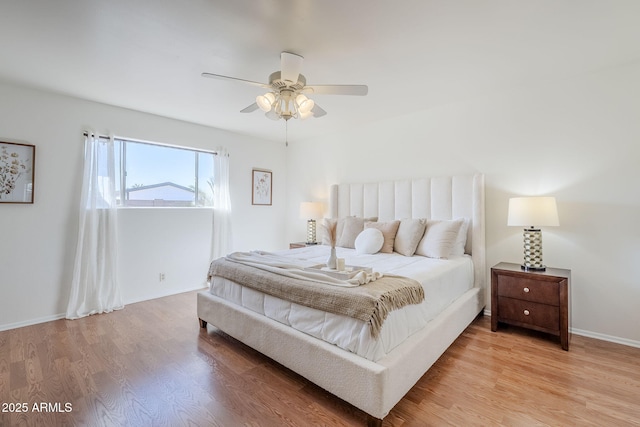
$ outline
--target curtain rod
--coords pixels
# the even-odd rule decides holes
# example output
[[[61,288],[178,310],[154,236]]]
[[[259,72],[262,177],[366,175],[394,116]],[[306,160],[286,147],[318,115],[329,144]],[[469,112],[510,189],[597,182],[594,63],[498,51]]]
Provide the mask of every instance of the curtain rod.
[[[184,149],[198,152],[209,153],[214,155],[218,155],[218,151],[212,151],[193,148],[189,148],[159,143],[151,143],[143,141],[131,140],[128,141],[136,142],[144,144],[149,144],[162,146],[180,149]],[[105,135],[97,135],[93,134],[96,138],[110,140],[112,137]],[[90,134],[88,131],[84,131],[83,134],[86,138]],[[114,139],[118,138],[114,136]],[[124,139],[126,138],[121,138]]]
[[[106,135],[96,135],[92,133],[90,134],[92,134],[96,137],[100,139],[111,139],[111,137]],[[83,134],[85,137],[88,136],[89,136],[90,132],[86,131],[84,131]]]

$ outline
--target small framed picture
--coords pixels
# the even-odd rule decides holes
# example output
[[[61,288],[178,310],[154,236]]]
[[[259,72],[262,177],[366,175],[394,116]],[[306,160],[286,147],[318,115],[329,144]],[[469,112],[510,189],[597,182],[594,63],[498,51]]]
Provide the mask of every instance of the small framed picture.
[[[25,203],[29,204],[34,202],[34,181],[35,159],[35,145],[6,142],[0,142],[0,203]]]
[[[252,172],[252,205],[272,205],[272,172],[267,170],[253,169]]]

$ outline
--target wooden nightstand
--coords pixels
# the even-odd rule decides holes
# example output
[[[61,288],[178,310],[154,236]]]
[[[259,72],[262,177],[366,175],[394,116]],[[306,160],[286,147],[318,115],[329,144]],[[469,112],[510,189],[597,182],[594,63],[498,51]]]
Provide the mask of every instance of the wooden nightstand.
[[[566,269],[548,268],[544,271],[524,271],[519,264],[507,263],[500,263],[491,268],[491,330],[495,332],[500,322],[544,332],[554,335],[559,336],[561,345],[564,350],[568,350],[569,344],[569,296],[571,271]]]

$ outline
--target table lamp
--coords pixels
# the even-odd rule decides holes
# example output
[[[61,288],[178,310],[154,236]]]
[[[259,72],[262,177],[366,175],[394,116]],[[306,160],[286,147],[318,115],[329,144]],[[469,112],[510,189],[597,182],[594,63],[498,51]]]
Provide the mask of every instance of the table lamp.
[[[528,270],[544,271],[546,268],[542,262],[542,239],[541,226],[559,226],[559,221],[555,197],[518,197],[509,199],[508,216],[508,226],[526,226],[523,231],[524,243],[524,262],[521,269]]]
[[[302,202],[300,205],[300,217],[307,220],[307,238],[306,245],[312,245],[317,244],[316,237],[316,219],[322,216],[323,211],[323,207],[322,203],[316,202]]]

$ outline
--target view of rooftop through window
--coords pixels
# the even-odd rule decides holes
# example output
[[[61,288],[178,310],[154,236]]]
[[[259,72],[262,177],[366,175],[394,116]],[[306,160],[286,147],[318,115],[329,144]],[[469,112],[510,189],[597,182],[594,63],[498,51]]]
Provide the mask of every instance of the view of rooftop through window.
[[[198,150],[120,139],[116,139],[116,183],[118,206],[183,207],[212,206],[213,198],[213,183],[214,153]]]

